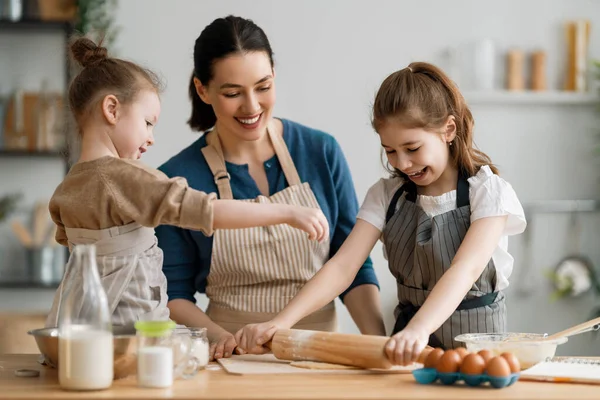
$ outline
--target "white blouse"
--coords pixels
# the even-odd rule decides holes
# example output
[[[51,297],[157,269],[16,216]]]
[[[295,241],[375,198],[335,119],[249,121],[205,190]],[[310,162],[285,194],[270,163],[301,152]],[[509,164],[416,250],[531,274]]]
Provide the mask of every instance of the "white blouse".
[[[508,279],[512,272],[514,260],[507,250],[508,244],[508,236],[522,233],[527,225],[523,209],[514,190],[510,184],[499,176],[494,174],[488,166],[482,166],[476,175],[468,179],[471,214],[471,223],[481,218],[508,215],[506,227],[498,245],[492,256],[497,273],[497,280],[496,291],[502,290],[509,286]],[[387,209],[395,192],[404,184],[403,178],[395,177],[393,178],[383,178],[378,181],[370,188],[360,209],[357,217],[371,224],[382,232],[384,228]],[[431,217],[456,209],[456,189],[438,196],[417,195],[417,204]],[[384,255],[387,259],[386,249],[384,245]]]

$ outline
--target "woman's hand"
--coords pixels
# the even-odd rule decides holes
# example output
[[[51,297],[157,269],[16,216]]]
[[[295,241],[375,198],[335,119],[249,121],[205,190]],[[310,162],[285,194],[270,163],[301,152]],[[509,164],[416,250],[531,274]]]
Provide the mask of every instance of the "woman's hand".
[[[401,365],[408,365],[416,361],[423,350],[426,347],[429,340],[429,333],[423,330],[407,326],[406,328],[392,336],[387,343],[385,347],[385,351],[388,358],[392,364]]]
[[[237,332],[234,339],[237,341],[239,348],[248,353],[253,354],[263,354],[269,352],[270,348],[264,345],[268,343],[271,340],[275,333],[280,327],[275,323],[271,321],[267,321],[267,322],[255,324],[248,324]]]
[[[310,240],[315,240],[321,242],[329,237],[329,224],[324,214],[320,209],[298,206],[289,206],[291,207],[288,220],[286,222],[293,227],[307,232]]]
[[[233,353],[237,346],[237,342],[234,336],[230,333],[224,330],[222,333],[212,338],[209,352],[210,360],[214,360],[222,358],[229,358]]]

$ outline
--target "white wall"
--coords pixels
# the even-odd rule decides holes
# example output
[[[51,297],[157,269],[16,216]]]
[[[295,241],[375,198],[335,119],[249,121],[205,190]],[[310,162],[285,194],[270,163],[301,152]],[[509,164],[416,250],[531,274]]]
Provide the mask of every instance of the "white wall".
[[[163,112],[156,133],[157,144],[144,160],[156,167],[197,138],[185,125],[190,109],[187,95],[194,41],[204,27],[214,19],[231,13],[253,19],[266,31],[275,52],[278,100],[276,114],[332,133],[339,141],[348,159],[360,200],[372,183],[381,176],[378,141],[369,124],[369,107],[379,84],[388,74],[418,60],[438,62],[444,50],[454,46],[464,49],[474,40],[484,37],[494,39],[500,54],[513,45],[528,50],[542,48],[548,52],[548,77],[551,88],[559,88],[564,61],[562,22],[567,19],[586,17],[592,20],[591,54],[600,58],[600,3],[592,0],[516,1],[483,2],[474,0],[440,1],[268,1],[210,1],[178,0],[176,11],[173,1],[121,0],[117,22],[122,29],[115,47],[119,55],[139,62],[163,75],[168,85],[163,97]],[[592,106],[536,105],[481,105],[473,105],[476,122],[476,141],[500,167],[503,176],[512,183],[524,203],[541,199],[585,199],[598,197],[597,167],[590,151],[598,124]],[[563,246],[567,225],[565,216],[539,218],[533,226],[534,232],[531,264],[523,265],[522,237],[511,241],[511,250],[516,260],[509,296],[509,329],[523,331],[552,332],[584,320],[594,305],[591,297],[550,304],[549,287],[542,272],[560,260],[566,250]],[[395,286],[378,246],[372,253],[382,288],[382,301],[389,328],[395,300]],[[599,264],[597,216],[587,216],[584,249]],[[592,353],[590,335],[562,347],[561,352],[571,354]],[[533,289],[525,296],[516,289],[525,278],[534,279]],[[344,309],[340,308],[343,331],[357,331]],[[466,72],[454,78],[466,84],[468,76]],[[498,68],[504,64],[499,54]]]

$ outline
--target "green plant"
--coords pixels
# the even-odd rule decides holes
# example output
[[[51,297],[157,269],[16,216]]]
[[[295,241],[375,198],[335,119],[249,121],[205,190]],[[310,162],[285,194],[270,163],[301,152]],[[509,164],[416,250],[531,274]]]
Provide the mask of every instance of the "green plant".
[[[93,40],[98,41],[102,39],[103,46],[109,48],[114,41],[120,29],[114,25],[114,14],[117,7],[117,0],[78,0],[77,3],[78,8],[76,22],[74,27],[76,31],[84,35],[92,36]]]
[[[10,194],[12,195],[7,195],[3,197],[0,197],[0,223],[16,210],[18,203],[22,196],[21,194]]]

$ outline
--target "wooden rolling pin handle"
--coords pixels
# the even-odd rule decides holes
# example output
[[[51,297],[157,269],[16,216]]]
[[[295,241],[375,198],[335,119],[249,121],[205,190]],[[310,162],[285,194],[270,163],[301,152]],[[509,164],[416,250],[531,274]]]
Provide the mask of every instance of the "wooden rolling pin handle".
[[[338,333],[288,329],[277,330],[273,337],[270,347],[276,357],[283,360],[300,361],[315,361],[355,366],[363,368],[370,368],[387,369],[393,366],[386,356],[384,348],[389,338],[381,336]]]

